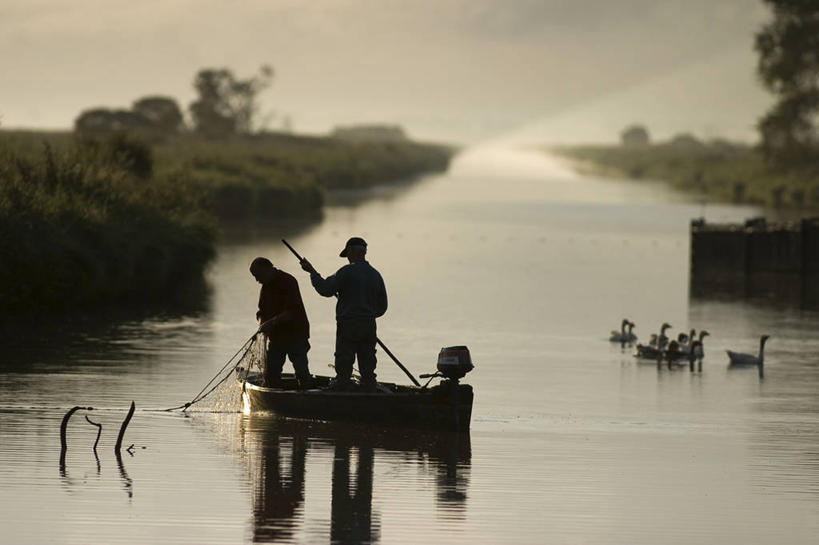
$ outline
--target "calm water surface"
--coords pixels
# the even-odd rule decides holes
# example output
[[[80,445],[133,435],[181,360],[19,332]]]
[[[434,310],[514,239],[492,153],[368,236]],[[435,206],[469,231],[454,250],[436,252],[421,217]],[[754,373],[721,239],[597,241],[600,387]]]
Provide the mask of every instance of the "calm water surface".
[[[197,305],[146,315],[79,320],[5,332],[0,379],[0,543],[445,543],[722,544],[817,543],[819,519],[819,313],[788,304],[688,298],[688,221],[704,214],[708,220],[739,220],[757,211],[684,202],[659,188],[571,175],[549,158],[525,152],[483,147],[462,153],[448,173],[405,186],[375,190],[364,201],[356,194],[336,195],[322,223],[295,233],[286,225],[227,238],[209,275],[211,289]],[[477,367],[468,377],[476,392],[470,435],[429,434],[278,420],[271,416],[213,412],[197,406],[187,415],[150,411],[187,402],[252,334],[258,286],[246,270],[253,257],[264,255],[299,278],[312,327],[311,370],[331,374],[334,326],[332,301],[318,296],[279,239],[284,236],[321,271],[329,274],[344,263],[336,256],[349,235],[365,236],[370,245],[370,260],[385,276],[391,308],[379,324],[379,337],[414,373],[432,372],[440,346],[468,344]],[[635,322],[642,340],[667,320],[675,333],[693,328],[710,330],[702,374],[638,363],[630,351],[605,340],[625,315]],[[754,369],[728,369],[724,348],[754,352],[761,333],[770,334],[763,381]],[[62,416],[74,404],[96,408],[71,419],[65,466],[59,465],[59,427]],[[124,442],[135,447],[118,460],[112,451],[117,432],[131,399],[138,405]],[[382,380],[407,382],[398,368],[382,355],[377,370]],[[84,421],[84,414],[104,426],[96,459],[92,449],[97,429]]]

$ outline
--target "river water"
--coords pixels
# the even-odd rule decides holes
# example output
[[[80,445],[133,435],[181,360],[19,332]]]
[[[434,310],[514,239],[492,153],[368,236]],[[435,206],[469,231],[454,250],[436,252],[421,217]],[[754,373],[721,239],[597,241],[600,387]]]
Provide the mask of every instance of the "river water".
[[[366,194],[335,194],[322,222],[309,227],[273,226],[227,236],[209,275],[210,289],[194,304],[137,315],[80,318],[5,331],[0,380],[0,543],[445,543],[722,544],[817,543],[819,516],[819,312],[769,300],[690,299],[688,287],[689,220],[704,215],[708,221],[740,220],[759,213],[751,208],[706,206],[676,196],[659,186],[576,176],[552,159],[534,152],[488,147],[467,150],[454,160],[449,172],[405,185],[379,188]],[[432,372],[441,346],[467,344],[477,368],[466,379],[476,390],[470,434],[429,434],[281,420],[269,416],[211,412],[195,405],[188,413],[152,411],[189,401],[253,332],[258,286],[247,271],[250,260],[261,254],[298,277],[312,327],[311,370],[331,375],[334,326],[332,301],[318,296],[279,239],[284,236],[321,271],[329,274],[344,263],[337,255],[349,235],[363,236],[369,243],[369,260],[385,276],[391,308],[379,322],[379,338],[416,374]],[[642,341],[667,321],[673,332],[708,329],[702,373],[640,363],[629,348],[606,341],[623,317],[631,318]],[[760,334],[770,334],[763,380],[755,369],[729,369],[725,348],[755,353]],[[60,464],[59,422],[74,405],[95,407],[71,418],[66,460]],[[123,443],[134,447],[117,459],[112,448],[131,399],[138,406]],[[401,371],[379,351],[379,379],[406,383]],[[103,426],[96,458],[92,449],[97,432],[84,415]]]

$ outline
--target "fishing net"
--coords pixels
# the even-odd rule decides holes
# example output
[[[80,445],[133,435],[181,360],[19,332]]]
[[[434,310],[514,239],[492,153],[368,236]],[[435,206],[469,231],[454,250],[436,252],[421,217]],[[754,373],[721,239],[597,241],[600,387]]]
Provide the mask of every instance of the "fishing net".
[[[211,412],[238,412],[242,411],[241,387],[239,381],[251,373],[263,373],[266,366],[266,350],[267,340],[265,336],[260,334],[253,337],[249,340],[214,378],[215,389],[209,394],[205,393],[201,399],[198,409]]]

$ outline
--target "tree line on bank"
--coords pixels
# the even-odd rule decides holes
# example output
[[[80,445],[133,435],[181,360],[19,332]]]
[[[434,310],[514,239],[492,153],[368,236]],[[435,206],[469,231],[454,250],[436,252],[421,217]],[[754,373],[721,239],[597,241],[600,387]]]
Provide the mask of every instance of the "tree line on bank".
[[[274,71],[269,65],[263,65],[257,74],[245,79],[238,79],[229,68],[208,68],[200,70],[195,76],[193,84],[198,96],[188,107],[192,132],[212,137],[223,137],[239,134],[249,134],[255,129],[259,111],[258,104],[258,94],[271,85]],[[83,133],[101,133],[119,131],[150,131],[162,134],[176,134],[187,129],[184,115],[177,101],[173,97],[155,95],[138,98],[129,109],[116,109],[100,107],[84,110],[76,119],[74,125],[76,131]]]

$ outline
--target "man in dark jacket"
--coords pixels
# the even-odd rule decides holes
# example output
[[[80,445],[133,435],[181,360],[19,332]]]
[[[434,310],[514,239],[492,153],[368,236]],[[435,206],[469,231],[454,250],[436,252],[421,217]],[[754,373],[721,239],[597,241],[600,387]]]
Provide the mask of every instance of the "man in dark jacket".
[[[337,328],[335,353],[336,387],[343,390],[349,387],[353,364],[357,355],[363,389],[373,391],[376,386],[375,368],[376,364],[375,346],[377,341],[376,334],[376,318],[381,316],[387,311],[387,296],[384,282],[379,272],[366,261],[367,244],[362,238],[354,237],[349,239],[339,257],[346,257],[349,263],[327,278],[323,278],[306,259],[302,259],[301,265],[304,270],[310,272],[311,283],[319,294],[327,297],[338,296],[336,311]]]
[[[311,377],[309,372],[307,354],[309,347],[309,324],[296,279],[291,275],[274,267],[268,259],[259,256],[251,263],[250,272],[258,282],[262,284],[256,316],[261,330],[268,339],[265,378],[267,385],[280,385],[281,375],[286,356],[292,363],[301,389],[309,387]]]

